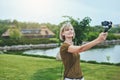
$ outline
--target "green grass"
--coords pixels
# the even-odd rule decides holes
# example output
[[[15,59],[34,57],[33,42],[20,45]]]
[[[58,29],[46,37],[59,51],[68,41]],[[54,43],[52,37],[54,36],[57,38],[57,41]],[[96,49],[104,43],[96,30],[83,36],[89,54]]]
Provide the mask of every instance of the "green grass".
[[[26,56],[16,55],[4,54],[0,54],[0,80],[60,80],[61,72],[61,62],[54,59],[42,58]],[[81,66],[84,74],[85,80],[120,80],[120,68],[119,66],[111,65],[92,64],[88,63],[83,63],[82,61]]]

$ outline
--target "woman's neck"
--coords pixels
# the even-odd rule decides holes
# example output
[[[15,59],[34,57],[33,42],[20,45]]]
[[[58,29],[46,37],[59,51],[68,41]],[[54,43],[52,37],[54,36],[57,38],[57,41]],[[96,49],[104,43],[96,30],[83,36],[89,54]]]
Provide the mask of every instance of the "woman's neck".
[[[69,44],[72,45],[73,45],[73,43],[72,39],[65,39],[65,41],[64,42]]]

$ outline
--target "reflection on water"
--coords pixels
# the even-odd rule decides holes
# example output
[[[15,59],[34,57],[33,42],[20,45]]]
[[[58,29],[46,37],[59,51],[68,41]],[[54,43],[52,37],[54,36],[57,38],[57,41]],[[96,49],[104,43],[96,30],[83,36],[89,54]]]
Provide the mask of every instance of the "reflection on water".
[[[79,55],[81,55],[81,59],[84,60],[89,61],[93,60],[99,62],[105,62],[116,63],[120,63],[120,45],[116,45],[114,46],[109,48],[105,48],[93,49],[83,52]],[[56,57],[56,55],[59,51],[59,47],[57,48],[44,50],[38,49],[40,50],[36,49],[38,50],[29,50],[24,52],[24,54],[28,54],[39,55],[43,55]]]

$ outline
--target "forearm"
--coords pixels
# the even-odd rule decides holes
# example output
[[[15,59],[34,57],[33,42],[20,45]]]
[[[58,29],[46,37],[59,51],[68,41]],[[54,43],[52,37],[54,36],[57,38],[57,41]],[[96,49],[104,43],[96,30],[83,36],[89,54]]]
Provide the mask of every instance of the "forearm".
[[[82,49],[80,50],[85,51],[87,50],[100,43],[101,41],[97,39],[94,40],[85,44],[81,46]]]

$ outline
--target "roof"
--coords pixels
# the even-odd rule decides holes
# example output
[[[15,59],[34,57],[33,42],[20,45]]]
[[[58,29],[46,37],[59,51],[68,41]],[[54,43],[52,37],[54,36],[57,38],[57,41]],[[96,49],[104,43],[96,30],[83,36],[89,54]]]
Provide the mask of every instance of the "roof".
[[[22,32],[23,36],[48,36],[46,35],[54,36],[55,35],[52,31],[48,29],[49,28],[45,26],[41,26],[38,30],[38,28],[30,29],[21,29],[21,34]],[[9,29],[1,35],[3,36],[3,37],[11,35],[10,34],[10,29]]]
[[[2,36],[9,36],[9,33],[10,29],[7,30],[7,31],[2,34]]]
[[[56,35],[54,33],[45,26],[42,26],[40,30],[41,30],[40,33],[42,35]]]

